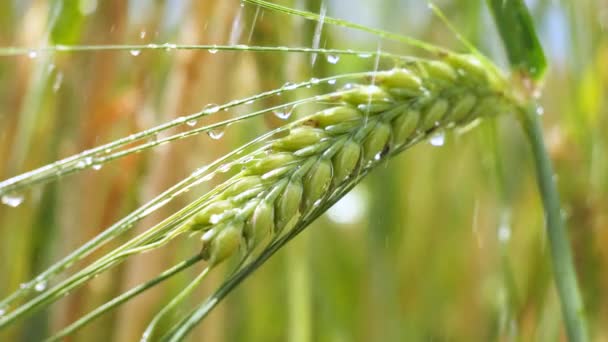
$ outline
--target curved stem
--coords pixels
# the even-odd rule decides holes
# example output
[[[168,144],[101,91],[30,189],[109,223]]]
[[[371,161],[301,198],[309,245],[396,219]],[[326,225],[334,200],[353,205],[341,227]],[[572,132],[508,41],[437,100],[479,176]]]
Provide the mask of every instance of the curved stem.
[[[155,278],[133,288],[116,297],[87,314],[46,340],[48,342],[58,341],[70,335],[89,323],[96,318],[122,304],[132,298],[157,285],[180,272],[202,260],[202,255],[198,254],[193,257],[180,263],[165,271]]]
[[[553,169],[543,139],[541,124],[537,112],[538,105],[535,103],[530,105],[522,116],[522,124],[532,148],[536,170],[537,181],[542,199],[545,212],[547,231],[552,261],[553,271],[569,341],[589,341],[583,303],[577,281],[570,243],[561,213],[559,194],[556,185],[553,180]]]
[[[141,342],[145,342],[150,341],[154,339],[154,334],[159,322],[170,312],[173,310],[196,289],[200,284],[203,279],[204,279],[211,269],[210,267],[206,267],[201,273],[176,296],[162,309],[156,314],[147,327],[144,332],[140,341]]]

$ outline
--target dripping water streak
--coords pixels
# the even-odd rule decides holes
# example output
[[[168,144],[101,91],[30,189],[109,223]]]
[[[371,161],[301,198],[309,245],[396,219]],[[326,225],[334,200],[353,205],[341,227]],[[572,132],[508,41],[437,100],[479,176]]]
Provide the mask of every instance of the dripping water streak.
[[[323,1],[320,8],[319,20],[316,25],[313,37],[312,46],[313,49],[318,49],[319,47],[321,35],[322,31],[327,8],[325,2]],[[311,65],[314,65],[317,57],[317,53],[313,53],[311,56]]]
[[[243,6],[240,6],[236,15],[232,23],[232,26],[229,41],[229,45],[233,45],[237,44],[239,40],[242,33],[242,20]]]
[[[260,8],[261,7],[257,6],[251,26],[248,37],[247,42],[247,44],[250,44],[257,21],[260,10]]]

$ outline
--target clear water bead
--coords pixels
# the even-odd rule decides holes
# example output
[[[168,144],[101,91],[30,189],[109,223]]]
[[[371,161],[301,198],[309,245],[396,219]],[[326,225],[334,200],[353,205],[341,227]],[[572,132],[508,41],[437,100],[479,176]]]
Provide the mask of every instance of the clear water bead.
[[[218,112],[220,108],[217,104],[208,104],[203,108],[203,112],[204,112],[207,114],[212,114]]]
[[[34,287],[34,288],[37,292],[41,292],[45,290],[47,286],[47,285],[46,281],[39,281]]]
[[[23,202],[24,198],[22,195],[14,194],[5,194],[7,195],[3,195],[1,199],[2,203],[11,207],[16,207],[18,206]]]
[[[133,56],[137,56],[141,54],[141,50],[133,49],[134,50],[130,50],[129,53]]]
[[[429,142],[432,146],[434,146],[439,147],[444,145],[445,141],[445,133],[443,132],[438,132],[430,137]]]
[[[332,64],[337,64],[339,62],[340,58],[339,56],[335,55],[327,55],[326,57],[328,62]]]
[[[224,131],[222,130],[211,130],[207,132],[207,133],[211,139],[218,140],[222,138],[224,134]]]
[[[286,90],[293,90],[297,88],[297,84],[290,82],[288,82],[284,84],[282,88]]]

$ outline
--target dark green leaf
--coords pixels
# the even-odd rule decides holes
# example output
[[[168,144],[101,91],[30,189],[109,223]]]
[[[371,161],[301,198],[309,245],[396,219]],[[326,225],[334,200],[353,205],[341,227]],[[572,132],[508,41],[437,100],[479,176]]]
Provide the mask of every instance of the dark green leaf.
[[[527,7],[522,0],[487,0],[507,52],[510,63],[513,70],[525,72],[531,78],[538,81],[543,77],[547,65],[543,49],[538,39],[533,21]]]

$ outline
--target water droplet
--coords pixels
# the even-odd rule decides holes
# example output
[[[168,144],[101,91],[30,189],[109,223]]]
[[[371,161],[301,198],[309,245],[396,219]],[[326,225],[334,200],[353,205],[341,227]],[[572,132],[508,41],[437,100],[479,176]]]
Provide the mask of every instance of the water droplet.
[[[293,90],[297,88],[297,84],[290,82],[288,82],[283,85],[282,89],[289,90]]]
[[[218,51],[218,49],[216,48],[212,48],[207,51],[211,54],[216,54]]]
[[[14,194],[9,194],[3,195],[1,199],[2,203],[11,207],[16,207],[20,205],[23,201],[24,197],[21,195],[16,194],[12,193]]]
[[[246,102],[244,103],[246,104],[250,104],[254,103],[254,100],[250,100]]]
[[[209,222],[212,224],[216,224],[221,220],[222,216],[223,215],[218,214],[214,214],[210,216]]]
[[[369,58],[373,55],[369,53],[362,53],[357,55],[359,56],[357,57],[364,58]]]
[[[445,133],[443,132],[437,132],[430,137],[429,142],[432,146],[438,146],[436,147],[443,146],[445,142]]]
[[[62,72],[58,72],[55,77],[52,87],[52,89],[55,93],[56,92],[60,89],[63,79],[63,74]]]
[[[540,106],[539,105],[536,109],[536,114],[540,116],[542,116],[544,113],[544,108]]]
[[[294,108],[286,108],[282,110],[276,110],[273,112],[276,117],[283,120],[290,119],[288,118],[292,115],[293,109]]]
[[[212,114],[218,112],[220,108],[217,104],[208,104],[203,108],[203,112],[207,114]]]
[[[1,317],[6,313],[7,309],[6,307],[0,307],[0,317]]]
[[[177,48],[177,45],[172,43],[165,43],[164,46],[166,51],[170,51]]]
[[[103,165],[100,163],[98,164],[93,164],[92,167],[93,170],[99,170],[101,169]]]
[[[195,126],[197,124],[197,120],[195,119],[191,120],[186,121],[186,124],[191,127]]]
[[[201,181],[209,181],[214,178],[215,174],[216,173],[211,173],[201,178]]]
[[[140,55],[141,51],[142,50],[132,49],[134,50],[130,50],[129,52],[132,56],[136,56]]]
[[[213,130],[209,130],[207,133],[211,139],[218,140],[222,138],[224,134],[224,131],[222,130],[217,130],[211,129]]]
[[[327,61],[332,64],[337,64],[339,62],[340,58],[339,56],[335,55],[328,54],[326,57]]]
[[[33,50],[30,50],[28,53],[28,57],[31,59],[33,59],[37,57],[38,56],[38,52]]]
[[[219,172],[225,173],[229,171],[232,167],[232,164],[230,163],[224,163],[226,164],[222,164],[218,169]]]
[[[41,292],[45,290],[47,286],[47,285],[46,281],[40,281],[35,284],[34,288],[37,292]]]
[[[498,238],[501,243],[506,243],[510,240],[511,234],[511,229],[509,225],[507,224],[501,224],[498,230]]]
[[[146,36],[146,32],[143,30],[142,30],[139,35],[140,39],[144,39]]]
[[[331,79],[326,82],[331,85],[337,84],[336,83],[337,80],[336,79]]]
[[[320,83],[320,80],[318,78],[314,78],[314,77],[310,79],[310,81],[312,84],[316,84],[315,85]]]

